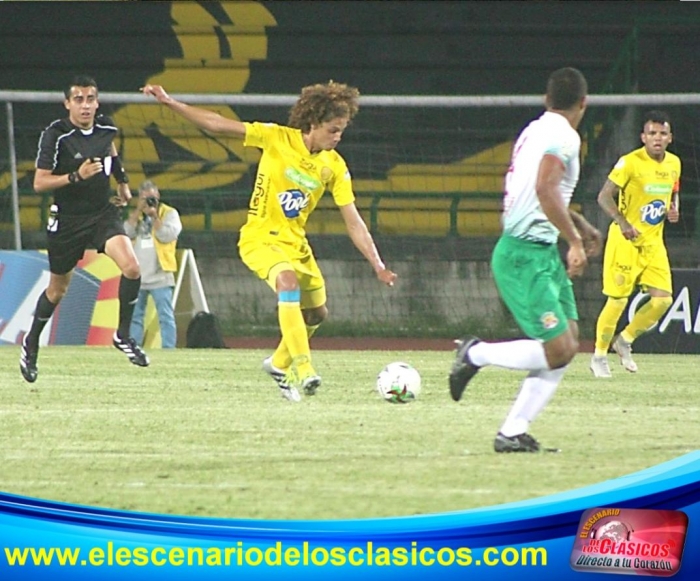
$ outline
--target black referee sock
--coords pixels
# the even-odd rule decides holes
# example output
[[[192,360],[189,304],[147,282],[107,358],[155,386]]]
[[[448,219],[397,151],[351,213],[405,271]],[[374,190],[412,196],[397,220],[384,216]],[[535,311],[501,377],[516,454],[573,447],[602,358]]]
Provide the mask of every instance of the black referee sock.
[[[57,305],[51,302],[48,298],[44,289],[37,302],[34,317],[30,330],[26,337],[26,343],[31,349],[35,349],[38,345],[41,333],[52,315]]]
[[[119,298],[119,320],[118,333],[121,339],[125,339],[129,336],[130,326],[134,308],[137,301],[141,283],[141,277],[134,279],[129,279],[122,275],[120,281],[118,294]]]

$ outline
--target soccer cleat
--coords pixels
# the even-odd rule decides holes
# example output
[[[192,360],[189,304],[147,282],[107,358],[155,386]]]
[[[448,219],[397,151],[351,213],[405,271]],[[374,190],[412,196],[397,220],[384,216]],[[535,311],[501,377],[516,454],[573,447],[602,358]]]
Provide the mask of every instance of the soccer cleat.
[[[148,357],[144,351],[140,348],[132,337],[122,339],[116,331],[113,336],[113,345],[127,356],[132,364],[142,367],[147,367],[150,362]]]
[[[263,361],[262,368],[276,383],[280,391],[281,396],[288,400],[288,401],[297,402],[301,401],[301,397],[297,389],[288,382],[286,372],[272,365],[272,355]]]
[[[612,377],[607,358],[606,356],[599,356],[593,355],[590,362],[590,368],[595,378],[608,378]]]
[[[316,374],[310,364],[310,357],[307,355],[299,355],[293,359],[292,364],[287,371],[286,380],[288,384],[298,386],[302,389],[306,395],[310,396],[315,395],[322,382],[321,377]],[[300,373],[300,367],[302,370]]]
[[[26,343],[26,335],[22,343],[20,358],[20,370],[23,377],[27,382],[32,383],[36,381],[38,374],[37,364],[38,350],[38,346],[33,350],[28,347]]]
[[[621,365],[628,371],[633,373],[637,372],[638,368],[637,364],[632,360],[632,354],[631,343],[626,342],[619,334],[612,343],[612,348],[619,356]]]
[[[471,336],[455,341],[457,348],[455,359],[449,375],[449,381],[450,393],[454,401],[459,401],[463,394],[469,381],[477,374],[480,368],[472,363],[467,354],[469,348],[474,345],[480,342],[479,338]]]
[[[322,381],[320,376],[313,374],[308,375],[300,381],[301,386],[305,394],[309,396],[315,395],[317,388],[320,387]]]
[[[494,441],[494,451],[498,453],[531,453],[546,452],[557,453],[561,450],[554,448],[542,448],[539,442],[533,437],[526,433],[520,434],[512,437],[508,437],[499,432]]]

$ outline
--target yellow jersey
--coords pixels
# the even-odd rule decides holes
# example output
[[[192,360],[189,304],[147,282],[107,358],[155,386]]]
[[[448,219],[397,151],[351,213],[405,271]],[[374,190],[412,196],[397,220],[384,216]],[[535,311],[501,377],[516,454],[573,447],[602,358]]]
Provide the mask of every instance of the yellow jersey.
[[[636,246],[663,243],[663,230],[667,211],[671,203],[673,195],[678,192],[681,169],[680,158],[666,150],[663,161],[659,162],[649,156],[645,148],[641,147],[621,157],[608,176],[608,179],[620,188],[618,207],[621,213],[641,234],[632,243]],[[610,227],[611,234],[614,229],[619,230],[619,226],[613,222]]]
[[[270,123],[246,123],[245,145],[263,149],[249,206],[246,224],[241,229],[240,244],[253,241],[289,243],[298,244],[306,239],[305,224],[324,193],[330,191],[337,206],[343,206],[354,202],[351,177],[344,159],[335,150],[310,153],[303,141],[301,130]]]

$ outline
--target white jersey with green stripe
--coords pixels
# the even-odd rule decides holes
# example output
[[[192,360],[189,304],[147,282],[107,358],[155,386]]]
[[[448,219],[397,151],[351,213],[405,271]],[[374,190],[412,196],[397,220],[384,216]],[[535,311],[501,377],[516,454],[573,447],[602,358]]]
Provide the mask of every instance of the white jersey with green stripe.
[[[548,220],[541,207],[536,191],[537,178],[541,161],[545,155],[555,155],[565,167],[565,172],[559,187],[564,203],[568,207],[579,177],[580,167],[579,156],[581,141],[578,133],[564,116],[555,112],[547,111],[528,125],[521,133],[515,143],[509,169],[505,177],[505,189],[503,222],[504,234],[518,238],[543,243],[555,243],[559,235],[558,229]]]

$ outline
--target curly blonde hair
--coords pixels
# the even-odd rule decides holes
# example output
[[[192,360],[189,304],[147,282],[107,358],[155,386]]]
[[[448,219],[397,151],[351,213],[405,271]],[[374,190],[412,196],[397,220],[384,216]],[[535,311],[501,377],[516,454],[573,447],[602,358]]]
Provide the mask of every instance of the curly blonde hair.
[[[356,115],[359,109],[359,89],[340,83],[331,81],[325,84],[315,84],[304,87],[299,98],[290,111],[288,126],[299,129],[304,133],[308,133],[313,125],[318,125],[336,118],[346,118],[350,121]]]

